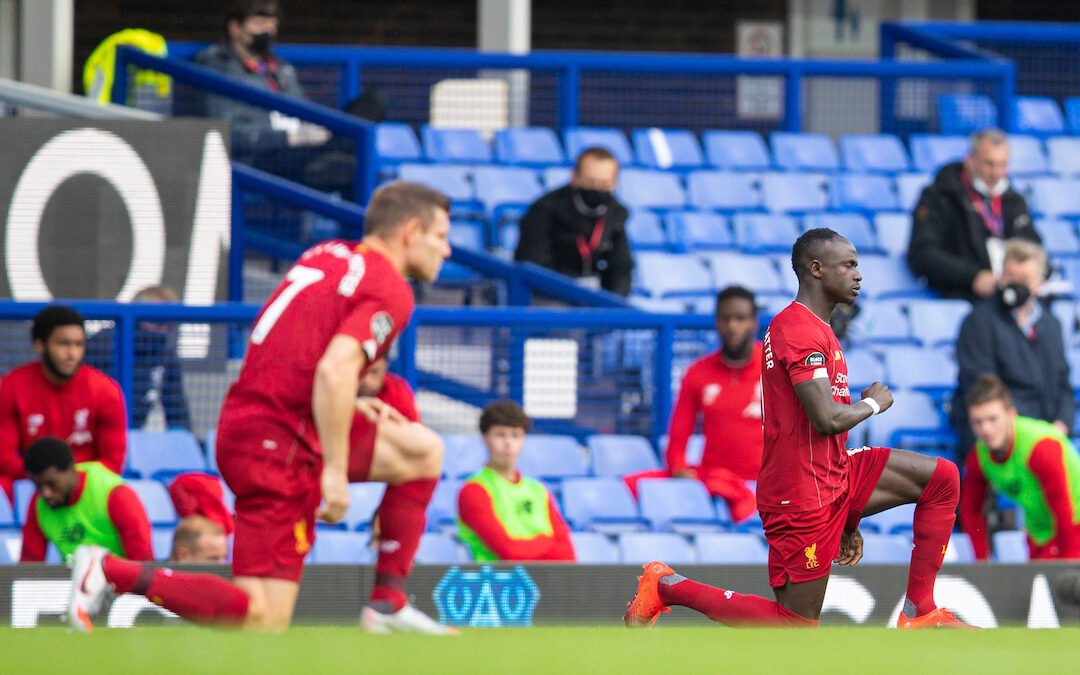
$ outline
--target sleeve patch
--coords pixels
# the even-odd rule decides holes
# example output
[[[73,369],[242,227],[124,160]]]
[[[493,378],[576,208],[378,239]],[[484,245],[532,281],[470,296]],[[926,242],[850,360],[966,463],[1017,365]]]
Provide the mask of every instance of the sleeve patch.
[[[815,351],[807,356],[804,361],[804,365],[810,367],[821,366],[825,366],[826,362],[824,354]]]

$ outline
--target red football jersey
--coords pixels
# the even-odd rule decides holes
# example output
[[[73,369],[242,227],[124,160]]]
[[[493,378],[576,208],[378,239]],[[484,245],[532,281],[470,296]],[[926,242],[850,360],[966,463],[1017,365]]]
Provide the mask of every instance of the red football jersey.
[[[413,391],[405,379],[393,373],[387,373],[383,389],[377,394],[377,398],[389,405],[401,413],[409,420],[413,422],[420,422],[420,416],[417,408]]]
[[[261,447],[229,443],[221,445],[225,452],[255,452],[284,459],[296,449],[314,455],[322,455],[312,412],[312,393],[316,366],[334,335],[348,335],[359,341],[370,364],[384,355],[409,319],[414,306],[412,290],[402,275],[380,254],[363,245],[333,239],[307,250],[288,272],[255,320],[240,376],[230,388],[222,407],[218,438],[232,440],[251,437],[248,431],[257,424],[257,434],[262,436]]]
[[[850,405],[847,365],[842,349],[831,327],[800,303],[794,302],[773,318],[764,341],[762,377],[763,396],[764,451],[757,489],[758,509],[763,512],[800,511],[821,508],[839,497],[847,487],[849,457],[846,452],[847,432],[826,436],[818,433],[813,427],[794,390],[794,385],[816,378],[828,379],[835,402]]]

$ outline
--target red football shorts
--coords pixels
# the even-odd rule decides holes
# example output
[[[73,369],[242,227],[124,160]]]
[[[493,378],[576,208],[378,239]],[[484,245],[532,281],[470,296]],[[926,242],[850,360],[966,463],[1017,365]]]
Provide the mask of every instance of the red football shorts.
[[[848,491],[829,504],[819,509],[795,512],[761,513],[769,549],[769,582],[771,587],[783,587],[789,579],[794,584],[821,578],[829,573],[833,559],[838,556],[841,537],[849,517],[863,511],[884,469],[891,452],[890,448],[868,447],[850,452]]]
[[[236,528],[234,537],[232,567],[234,576],[269,578],[300,582],[304,560],[315,540],[315,512],[321,501],[321,464],[306,457],[298,457],[287,463],[248,452],[227,450],[218,454],[218,466],[222,476],[235,496]],[[224,447],[219,436],[219,448]],[[262,443],[261,439],[250,443]]]
[[[377,425],[370,422],[361,415],[356,415],[353,420],[350,435],[350,443],[348,463],[348,482],[367,482],[373,459],[377,429]]]

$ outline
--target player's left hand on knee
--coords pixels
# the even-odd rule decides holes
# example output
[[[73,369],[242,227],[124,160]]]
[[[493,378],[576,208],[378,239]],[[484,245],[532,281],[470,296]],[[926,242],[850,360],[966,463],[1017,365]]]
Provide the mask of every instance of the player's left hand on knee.
[[[863,557],[863,539],[859,530],[852,532],[845,531],[842,535],[840,545],[840,551],[838,557],[834,560],[837,564],[853,566]]]

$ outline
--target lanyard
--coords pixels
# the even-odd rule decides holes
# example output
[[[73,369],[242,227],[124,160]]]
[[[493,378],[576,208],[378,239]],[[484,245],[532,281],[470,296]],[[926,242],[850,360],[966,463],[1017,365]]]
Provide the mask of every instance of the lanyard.
[[[596,220],[590,239],[587,243],[585,238],[579,234],[576,240],[577,246],[583,262],[583,274],[592,274],[592,256],[599,246],[603,238],[605,227],[605,219],[602,217]]]
[[[980,215],[986,228],[995,236],[1004,237],[1004,224],[1002,210],[1001,195],[992,196],[989,209],[981,195],[975,190],[966,174],[962,172],[961,176],[963,184],[976,209]]]
[[[251,61],[243,61],[244,67],[250,72],[262,75],[268,87],[272,92],[276,93],[280,91],[280,86],[277,80],[277,67],[276,63],[269,61],[263,62],[256,59]]]

